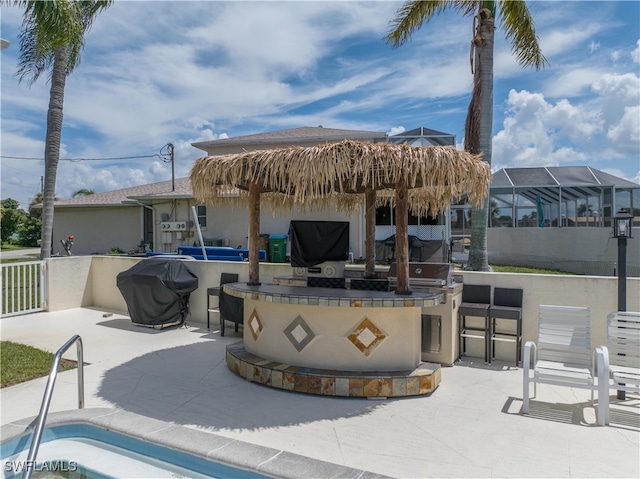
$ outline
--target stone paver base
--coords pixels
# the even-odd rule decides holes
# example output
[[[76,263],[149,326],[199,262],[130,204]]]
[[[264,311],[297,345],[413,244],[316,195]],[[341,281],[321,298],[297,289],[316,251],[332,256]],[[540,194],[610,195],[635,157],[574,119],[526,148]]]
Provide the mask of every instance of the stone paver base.
[[[233,372],[244,379],[270,387],[311,394],[330,396],[378,398],[415,396],[431,394],[441,382],[441,366],[433,363],[421,363],[415,370],[370,372],[362,371],[338,371],[294,366],[264,359],[245,351],[242,341],[226,347],[226,363]]]

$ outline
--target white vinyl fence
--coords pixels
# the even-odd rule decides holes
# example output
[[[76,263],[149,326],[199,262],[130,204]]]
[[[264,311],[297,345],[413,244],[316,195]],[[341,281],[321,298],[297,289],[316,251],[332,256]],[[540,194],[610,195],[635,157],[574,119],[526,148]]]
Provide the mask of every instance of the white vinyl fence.
[[[28,262],[1,264],[1,289],[0,305],[1,317],[5,317],[42,311],[45,309],[45,275],[46,261],[32,261]]]

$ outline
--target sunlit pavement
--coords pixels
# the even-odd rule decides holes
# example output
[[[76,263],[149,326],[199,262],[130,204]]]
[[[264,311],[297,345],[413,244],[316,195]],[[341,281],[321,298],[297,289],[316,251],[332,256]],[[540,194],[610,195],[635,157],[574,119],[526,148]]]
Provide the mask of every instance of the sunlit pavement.
[[[65,311],[27,315],[0,319],[2,339],[28,344],[54,352],[75,333],[81,335],[84,347],[86,408],[111,407],[251,443],[393,477],[640,477],[640,400],[634,396],[621,403],[612,391],[611,426],[597,427],[589,392],[540,384],[528,416],[519,415],[522,403],[522,370],[500,361],[488,366],[479,358],[466,358],[455,366],[443,368],[441,385],[431,396],[383,400],[372,400],[315,396],[268,388],[241,379],[228,369],[224,360],[226,345],[241,340],[241,333],[228,332],[225,338],[199,324],[157,331],[132,324],[128,317],[94,309],[74,309]],[[44,390],[46,377],[0,390],[2,426],[37,414]],[[77,372],[69,371],[58,374],[51,412],[77,408]],[[75,347],[64,356],[75,360]]]

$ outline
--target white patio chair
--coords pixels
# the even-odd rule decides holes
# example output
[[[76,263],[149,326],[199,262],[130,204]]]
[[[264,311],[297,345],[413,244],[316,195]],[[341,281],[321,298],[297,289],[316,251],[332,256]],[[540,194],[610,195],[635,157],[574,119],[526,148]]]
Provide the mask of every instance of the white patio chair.
[[[617,390],[617,398],[621,400],[625,399],[626,392],[640,394],[640,312],[614,311],[607,316],[607,347],[609,356],[610,388]]]
[[[608,375],[608,353],[606,347],[591,349],[590,326],[590,308],[548,305],[539,305],[539,334],[537,344],[532,341],[527,341],[524,347],[523,368],[523,402],[522,413],[527,414],[529,410],[529,383],[533,381],[535,398],[537,383],[564,386],[591,390],[591,399],[593,403],[593,392],[598,389],[598,404],[597,419],[598,425],[605,425],[608,421]],[[533,374],[529,373],[533,363]]]

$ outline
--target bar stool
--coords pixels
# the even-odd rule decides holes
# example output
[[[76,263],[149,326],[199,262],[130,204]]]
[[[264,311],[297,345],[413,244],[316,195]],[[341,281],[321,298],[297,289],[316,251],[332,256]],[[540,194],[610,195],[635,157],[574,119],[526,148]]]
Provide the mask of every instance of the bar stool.
[[[491,325],[491,359],[495,358],[495,341],[514,342],[516,346],[516,366],[520,365],[522,353],[522,314],[523,290],[514,288],[502,288],[496,287],[494,290],[494,300],[489,313]],[[516,322],[515,329],[511,328],[507,330],[499,329],[498,331],[496,320],[508,320]]]
[[[462,301],[458,310],[458,319],[460,327],[459,338],[460,356],[464,355],[466,351],[466,339],[484,339],[485,362],[490,362],[490,338],[491,332],[490,328],[489,313],[491,302],[491,285],[486,285],[463,284]],[[484,327],[467,325],[467,316],[484,318]]]

